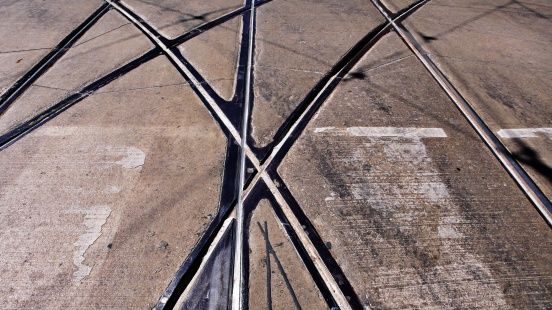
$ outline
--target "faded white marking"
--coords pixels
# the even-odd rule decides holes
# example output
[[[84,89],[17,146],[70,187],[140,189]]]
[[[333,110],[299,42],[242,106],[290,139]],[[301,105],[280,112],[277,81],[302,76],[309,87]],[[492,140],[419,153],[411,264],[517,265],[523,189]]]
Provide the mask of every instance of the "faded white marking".
[[[449,296],[467,291],[472,292],[485,291],[490,297],[482,306],[502,307],[506,305],[502,289],[494,282],[491,270],[480,258],[466,250],[461,223],[467,221],[441,177],[442,173],[435,165],[422,138],[443,138],[447,136],[441,128],[426,128],[354,127],[346,128],[322,127],[314,130],[322,136],[319,141],[328,144],[332,160],[331,166],[342,173],[335,179],[329,174],[329,184],[338,184],[341,191],[336,197],[332,193],[324,200],[328,207],[323,215],[324,222],[317,225],[332,225],[332,229],[347,236],[347,244],[343,250],[349,254],[348,264],[365,263],[366,244],[381,237],[373,227],[366,227],[368,220],[364,216],[372,216],[372,212],[362,213],[367,206],[387,221],[389,226],[395,227],[403,234],[416,240],[417,246],[441,253],[443,261],[432,269],[428,276],[430,280],[420,291],[408,291],[390,288],[383,293],[382,300],[394,300],[398,292],[412,303],[413,307],[421,306],[428,297],[425,292],[431,290],[440,295]],[[398,265],[398,267],[376,269],[374,276],[420,284],[420,278],[415,268]],[[404,248],[397,248],[381,250],[397,256],[404,255]],[[443,286],[439,283],[456,283],[459,279],[465,279],[462,285]],[[479,281],[474,274],[489,279],[488,283]],[[395,242],[391,236],[389,245]],[[460,260],[454,255],[461,255]]]
[[[546,135],[550,136],[552,139],[552,128],[519,128],[515,129],[502,129],[498,131],[498,135],[503,138],[534,138],[539,137],[539,134]]]
[[[110,185],[104,188],[104,193],[109,194],[116,194],[120,192],[121,190],[118,186],[112,185]]]
[[[209,137],[212,136],[218,136],[219,133],[215,131],[211,131],[205,132],[203,124],[195,124],[194,125],[178,126],[154,126],[134,127],[130,129],[128,127],[118,126],[52,126],[42,127],[31,134],[34,136],[60,137],[71,136],[95,136],[107,132],[116,135],[127,134],[131,131],[139,135],[153,136],[182,137],[196,137],[200,133]]]
[[[315,128],[314,133],[328,133],[340,135],[360,136],[367,137],[391,137],[414,138],[443,138],[448,137],[442,128],[426,128],[404,127],[350,127],[346,128],[324,127]]]
[[[114,163],[121,165],[123,168],[130,169],[131,169],[143,166],[143,165],[145,161],[145,153],[141,150],[135,147],[127,147],[126,150],[126,156],[122,159]]]
[[[73,262],[77,269],[73,275],[73,281],[76,283],[80,282],[90,274],[92,267],[88,266],[83,263],[85,259],[84,256],[89,247],[101,236],[101,232],[102,226],[106,223],[107,219],[111,213],[111,209],[107,206],[95,206],[88,209],[73,209],[68,212],[71,213],[84,214],[84,225],[86,226],[86,230],[83,234],[79,236],[78,240],[73,244],[76,248],[73,257]]]

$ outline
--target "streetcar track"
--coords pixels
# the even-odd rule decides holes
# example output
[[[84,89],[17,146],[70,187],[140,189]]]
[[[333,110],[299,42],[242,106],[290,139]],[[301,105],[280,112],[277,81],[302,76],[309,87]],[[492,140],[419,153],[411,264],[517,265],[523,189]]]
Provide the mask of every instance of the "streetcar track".
[[[323,294],[327,301],[334,300],[335,295],[339,301],[337,303],[343,309],[349,308],[352,303],[357,309],[361,305],[351,287],[352,294],[348,294],[346,299],[340,287],[334,279],[335,270],[331,273],[324,264],[320,264],[320,255],[302,229],[295,215],[273,182],[271,177],[263,169],[259,169],[259,162],[247,145],[242,142],[243,151],[257,170],[257,175],[262,175],[264,183],[268,186],[278,202],[287,212],[286,216],[291,218],[295,224],[290,227],[299,234],[301,241],[294,245],[299,252],[298,244],[305,244],[309,248],[308,261],[314,257],[314,261],[311,265],[303,258],[306,266],[310,266],[309,271],[315,279],[318,275],[322,280],[317,283],[322,292],[329,282],[331,294]],[[107,1],[121,13],[130,20],[163,52],[186,79],[207,107],[222,129],[237,141],[240,141],[240,136],[237,131],[226,115],[220,108],[219,103],[214,100],[203,86],[208,84],[202,80],[198,81],[199,74],[193,74],[190,70],[193,66],[186,64],[184,58],[174,46],[169,47],[155,29],[146,25],[140,18],[127,8],[115,2]],[[182,283],[183,276],[179,277],[179,273],[185,272],[190,278],[194,275],[192,268],[186,268],[181,267],[160,299],[156,308],[170,307],[178,300],[179,294],[174,294],[177,287],[183,288]],[[196,246],[183,265],[197,265],[202,250],[208,245],[218,229],[223,220],[220,211],[217,216],[221,220],[212,222],[209,229],[211,233],[206,232],[202,238],[202,246]],[[228,137],[229,145],[232,145],[230,137]],[[241,126],[250,126],[247,123]],[[249,183],[255,184],[255,180]],[[225,168],[225,175],[228,175]],[[231,210],[230,206],[226,211]],[[343,279],[346,278],[341,273]],[[322,260],[328,261],[328,258]]]
[[[154,58],[161,53],[157,46],[151,50],[122,66],[117,68],[74,92],[51,107],[36,115],[30,119],[17,125],[12,129],[4,134],[0,135],[0,151],[4,149],[25,135],[31,132],[76,103],[87,97],[110,82],[127,73],[142,64]],[[50,65],[41,69],[36,66],[34,67],[9,89],[3,94],[0,100],[0,118],[5,110],[19,96],[37,79],[63,55],[59,55],[56,59],[45,57],[41,62],[49,62]],[[210,29],[236,16],[234,11],[192,29],[183,35],[182,38],[173,41],[169,47],[172,48],[202,33],[201,29]],[[112,6],[107,3],[100,8],[107,10]],[[58,50],[63,54],[70,48],[65,44],[65,49]],[[10,94],[16,90],[17,94],[9,95],[14,100],[4,101],[9,99],[7,94]],[[195,81],[195,83],[202,83],[204,86],[208,84],[205,80]],[[257,1],[261,5],[270,2],[271,0]],[[84,24],[74,30],[71,34],[76,33]],[[76,43],[77,39],[73,39],[70,44]],[[85,33],[82,33],[78,36],[80,37]],[[71,38],[69,34],[66,39]],[[98,15],[96,20],[100,18]]]
[[[250,114],[252,83],[252,68],[254,48],[254,42],[256,22],[255,0],[244,0],[248,9],[244,15],[243,20],[242,42],[244,42],[247,34],[247,60],[245,70],[244,99],[242,107],[243,116],[241,122],[241,144],[239,168],[237,215],[235,241],[234,257],[232,291],[232,309],[243,309],[248,303],[246,291],[247,287],[244,283],[244,251],[244,228],[245,230],[243,192],[245,184],[246,164],[246,153],[247,139],[250,120]]]
[[[0,116],[2,116],[9,106],[45,72],[61,58],[74,44],[83,35],[109,10],[109,5],[104,3],[86,19],[83,23],[78,26],[70,33],[44,57],[12,85],[0,98]]]
[[[412,34],[399,22],[395,22],[390,16],[387,9],[383,6],[379,0],[371,0],[373,4],[392,26],[395,31],[414,54],[451,100],[491,151],[526,196],[532,202],[549,226],[552,226],[552,204],[533,180],[521,166],[472,106],[454,86],[428,55],[424,52],[422,47]]]
[[[425,54],[418,55],[414,50],[420,48],[414,38],[408,39],[410,33],[399,25],[402,20],[424,5],[428,0],[421,0],[395,14],[378,5],[380,0],[371,0],[386,20],[354,45],[324,76],[280,127],[270,144],[262,148],[255,148],[248,130],[250,125],[249,116],[253,103],[249,99],[252,81],[251,74],[254,39],[254,8],[271,0],[255,1],[199,26],[174,39],[167,39],[135,13],[117,0],[108,0],[101,8],[113,7],[135,25],[156,46],[152,50],[96,80],[52,107],[0,137],[0,151],[25,135],[117,78],[163,53],[185,79],[206,107],[227,138],[227,146],[218,212],[191,252],[180,266],[176,274],[161,296],[155,308],[160,309],[173,308],[193,282],[195,277],[209,258],[220,236],[235,218],[242,230],[248,225],[239,222],[251,214],[256,204],[263,198],[268,199],[294,247],[330,307],[353,308],[363,308],[361,303],[347,279],[320,236],[277,172],[277,168],[318,110],[337,87],[343,78],[380,38],[393,29],[399,34],[404,41],[413,40],[409,46],[455,103],[461,105],[455,99],[457,95],[477,117],[475,122],[488,130],[485,124],[445,77]],[[178,45],[212,28],[240,15],[244,18],[234,96],[230,101],[223,100],[177,49]],[[235,260],[234,266],[241,267],[235,272],[240,278],[232,289],[238,289],[231,301],[236,309],[247,308],[247,295],[248,267],[242,263],[248,260],[248,253],[242,244],[248,244],[248,235],[239,230],[235,240],[245,239],[235,247],[235,253],[244,256]],[[20,83],[20,94],[44,72],[36,71],[36,76],[23,76],[10,90]],[[488,143],[484,131],[480,135],[500,160],[501,149],[494,150],[490,143],[496,143],[493,138],[508,152],[492,132]],[[0,115],[5,109],[4,104],[13,102],[3,98],[0,104]],[[242,119],[238,105],[243,99]],[[474,128],[478,130],[464,111],[460,108]],[[252,165],[255,171],[246,173],[247,168]],[[249,41],[244,37],[247,32]],[[523,169],[514,161],[523,173]],[[236,129],[241,127],[241,133]]]
[[[228,118],[220,108],[219,104],[213,99],[191,73],[182,61],[183,57],[178,50],[169,48],[164,44],[162,40],[156,39],[159,35],[154,29],[142,27],[140,22],[136,22],[138,18],[134,13],[124,6],[110,2],[118,10],[144,32],[147,37],[167,55],[173,64],[190,83],[195,89],[197,94],[206,105],[210,112],[221,127],[225,127],[236,141],[240,141],[240,135]],[[323,265],[318,264],[317,268],[319,273],[324,275],[325,282],[330,282],[332,295],[337,296],[338,303],[342,309],[348,309],[348,303],[347,298],[342,294],[338,284],[332,277],[330,272],[325,269]],[[189,273],[181,267],[179,271],[169,287],[163,294],[159,301],[169,300],[175,300],[175,296],[174,291],[168,292],[175,287],[181,287],[188,284],[183,284],[177,279],[182,273],[187,274]],[[244,151],[248,158],[259,172],[259,162],[246,143]],[[271,188],[273,193],[276,188],[271,179],[263,170],[263,181]],[[310,255],[315,257],[314,262],[320,262],[321,260],[311,244],[306,245],[310,250]],[[299,232],[303,242],[308,241],[308,237],[304,234],[300,234],[301,226],[294,225],[294,229]],[[158,302],[157,308],[164,308],[165,304]],[[293,215],[293,212],[288,212],[288,216]],[[244,39],[242,35],[242,52]],[[205,248],[205,243],[200,246]],[[298,224],[298,221],[293,222]],[[244,32],[246,27],[244,26]]]
[[[235,176],[236,167],[232,165],[232,155],[237,153],[229,150],[236,147],[232,140],[240,141],[240,136],[233,125],[224,112],[216,107],[220,104],[210,96],[216,93],[209,91],[209,86],[185,59],[175,47],[185,41],[184,38],[189,39],[203,32],[192,29],[188,34],[171,41],[158,34],[156,30],[127,8],[114,1],[107,2],[131,21],[155,44],[155,48],[141,57],[90,84],[82,90],[67,98],[47,111],[46,115],[39,115],[33,121],[25,123],[26,130],[19,130],[12,132],[20,137],[63,111],[114,79],[163,52],[182,74],[204,103],[227,135],[228,141],[228,150],[225,165],[224,179],[231,179]],[[311,242],[298,225],[297,219],[293,218],[295,225],[289,223],[284,214],[285,212],[280,209],[279,221],[287,223],[286,232],[294,242],[294,246],[298,252],[303,253],[301,258],[311,273],[328,304],[336,305],[334,297],[337,294],[343,309],[348,308],[348,302],[342,293],[336,293],[342,288],[333,281],[332,289],[327,288],[328,276],[334,277],[324,268],[311,261],[314,255],[315,261],[319,263],[319,253],[305,250],[304,243],[312,247]],[[198,244],[212,245],[214,238],[233,209],[232,204],[224,204],[223,200],[230,201],[232,196],[231,191],[226,194],[221,193],[221,201],[217,219],[213,221]],[[259,169],[259,162],[247,145],[242,139],[242,151],[257,170],[256,175],[261,175],[264,182],[272,192],[274,200],[287,210],[287,218],[295,214],[283,199],[277,187],[264,169]],[[157,308],[171,307],[171,300],[175,303],[179,296],[174,289],[182,282],[183,277],[177,275],[160,299]],[[201,253],[205,246],[196,246],[183,265],[196,266],[204,257],[206,253]],[[234,11],[216,20],[221,23],[240,14],[241,12]],[[180,267],[180,271],[186,271],[190,281],[195,273],[193,268],[184,268]],[[213,22],[200,26],[204,28],[214,27],[217,23]],[[247,183],[241,182],[246,186],[256,183],[250,177]],[[242,122],[242,128],[246,129],[249,125],[247,121]],[[245,165],[241,164],[241,170],[245,170]],[[249,136],[243,133],[244,140]],[[258,1],[262,4],[270,1]],[[233,182],[222,182],[227,185]],[[242,88],[237,84],[236,89]],[[299,232],[299,238],[291,236],[296,236]],[[241,74],[238,72],[238,80]],[[223,190],[229,187],[223,186]],[[12,138],[11,142],[17,140]],[[240,99],[235,97],[235,101]]]
[[[38,128],[72,106],[93,94],[99,89],[146,62],[160,55],[160,50],[155,48],[130,62],[120,67],[89,84],[60,101],[54,105],[24,122],[19,124],[9,131],[4,134],[0,135],[0,152],[29,133]]]

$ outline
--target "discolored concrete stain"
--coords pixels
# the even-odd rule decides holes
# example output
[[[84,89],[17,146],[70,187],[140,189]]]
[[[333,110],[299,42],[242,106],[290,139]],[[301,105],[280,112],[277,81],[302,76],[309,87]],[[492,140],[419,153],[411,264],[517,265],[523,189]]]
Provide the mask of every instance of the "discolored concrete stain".
[[[494,132],[504,129],[517,128],[536,128],[549,127],[552,111],[549,107],[550,101],[552,62],[552,47],[551,43],[552,35],[550,18],[552,11],[547,2],[539,1],[524,3],[513,1],[471,1],[459,3],[457,1],[439,0],[430,2],[413,15],[406,19],[405,24],[409,30],[415,34],[433,60]],[[545,139],[535,144],[525,140],[500,139],[510,149],[523,167],[548,197],[552,197],[552,181],[546,176],[549,166],[551,144]]]
[[[101,235],[101,230],[112,210],[107,206],[93,206],[92,208],[86,209],[72,209],[67,212],[81,214],[84,216],[84,225],[86,226],[86,230],[78,239],[74,244],[75,248],[76,248],[73,257],[73,262],[77,269],[73,275],[73,281],[78,283],[89,275],[93,267],[84,264],[85,256],[87,250]]]
[[[499,309],[547,308],[552,302],[548,293],[552,281],[551,269],[552,233],[544,221],[458,111],[416,59],[402,56],[393,61],[393,46],[402,44],[395,34],[388,34],[370,51],[351,72],[364,68],[365,78],[345,77],[336,91],[327,101],[292,148],[278,171],[324,241],[331,243],[331,252],[363,303],[373,308],[493,308]],[[386,64],[370,68],[366,63],[381,63],[380,59],[387,59]]]
[[[2,302],[6,308],[59,308],[151,308],[170,281],[185,257],[192,249],[217,209],[226,141],[224,136],[195,94],[166,58],[160,56],[113,82],[7,148],[0,153],[0,235],[0,273],[10,281],[0,288],[0,295],[5,297]]]
[[[146,52],[154,46],[147,39],[141,36],[138,30],[115,11],[109,11],[84,35],[75,43],[73,47],[39,78],[30,87],[9,109],[5,111],[0,120],[0,134],[4,134],[17,125],[29,119],[57,103],[66,97],[79,91],[82,87]]]
[[[483,278],[492,278],[492,273],[484,262],[453,240],[465,240],[465,235],[454,225],[464,220],[459,207],[456,205],[425,147],[423,139],[446,138],[443,130],[439,128],[412,128],[408,130],[401,128],[380,128],[373,130],[365,127],[363,135],[354,134],[338,135],[337,142],[327,136],[336,137],[335,132],[322,131],[318,141],[330,141],[333,157],[328,159],[334,171],[345,171],[346,175],[341,177],[349,181],[329,194],[333,199],[326,199],[326,208],[332,212],[331,218],[341,218],[334,229],[343,232],[349,232],[353,240],[349,241],[344,254],[354,260],[366,255],[374,255],[367,244],[361,241],[366,237],[354,237],[364,230],[362,216],[356,209],[363,205],[369,206],[393,223],[398,225],[398,233],[417,236],[418,242],[425,244],[424,238],[434,239],[429,247],[428,257],[423,259],[422,264],[431,264],[430,260],[439,258],[445,260],[448,253],[462,253],[462,262],[445,264],[436,268],[423,278],[439,279],[438,282],[453,284],[460,279],[467,280],[475,280],[474,272]],[[421,307],[424,303],[416,303],[416,299],[431,299],[436,298],[438,303],[446,307],[458,305],[455,301],[447,300],[445,296],[461,296],[483,292],[490,297],[478,305],[485,307],[502,307],[506,306],[501,287],[493,283],[481,283],[473,281],[457,287],[453,285],[445,288],[437,284],[421,284],[425,287],[420,293],[415,287],[420,284],[419,274],[411,271],[406,266],[398,264],[389,268],[382,268],[367,277],[380,279],[384,282],[389,279],[401,274],[400,283],[409,283],[411,287],[387,287],[379,292],[379,298],[391,301],[387,306],[397,305],[410,300],[408,307]],[[429,212],[433,206],[438,206],[441,216],[433,218]],[[385,162],[379,165],[369,164],[375,162]],[[342,131],[349,133],[351,128],[347,128]],[[411,134],[417,130],[421,135]],[[344,262],[353,266],[355,262]],[[367,294],[364,298],[370,299],[371,295]]]
[[[132,10],[140,15],[145,20],[152,25],[162,34],[170,38],[174,38],[200,25],[213,20],[220,16],[226,14],[243,6],[243,0],[229,0],[195,1],[165,0],[160,1],[149,0],[124,0],[122,2],[128,5]]]

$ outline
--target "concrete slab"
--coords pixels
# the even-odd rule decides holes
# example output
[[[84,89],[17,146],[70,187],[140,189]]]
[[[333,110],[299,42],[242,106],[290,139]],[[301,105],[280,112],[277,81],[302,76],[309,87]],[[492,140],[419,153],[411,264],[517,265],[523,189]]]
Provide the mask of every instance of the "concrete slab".
[[[467,100],[470,102],[495,133],[502,129],[551,127],[552,111],[550,107],[550,98],[552,63],[552,26],[551,22],[552,10],[547,3],[540,1],[529,3],[515,1],[475,1],[461,2],[440,0],[431,2],[407,19],[406,24],[410,30],[417,34],[425,49]],[[550,147],[550,140],[545,139],[527,149],[531,158],[519,160],[549,198],[552,198],[552,184],[546,174],[552,168],[552,155],[549,151]],[[518,152],[518,146],[511,140],[501,139],[513,152]],[[535,165],[545,167],[545,169],[535,169]]]
[[[4,308],[73,308],[86,309],[109,308],[152,308],[183,260],[195,244],[217,209],[226,140],[206,109],[167,59],[158,57],[115,81],[0,152],[0,272],[2,279],[0,294]]]
[[[36,0],[28,1],[4,1],[0,6],[0,95],[21,76],[45,55],[101,5],[102,1],[98,0],[85,1],[55,0],[44,1]]]
[[[229,0],[195,1],[165,0],[160,1],[154,0],[123,0],[122,2],[129,6],[132,10],[138,14],[145,20],[156,28],[160,33],[169,38],[174,38],[200,25],[210,21],[239,8],[243,6],[243,0]]]
[[[262,200],[253,213],[249,227],[249,309],[327,309],[328,307],[311,277],[277,219],[270,203],[266,200]]]
[[[0,118],[0,134],[4,134],[14,127],[50,107],[69,95],[74,93],[84,86],[144,53],[154,47],[138,30],[116,11],[109,11],[60,59],[44,74],[19,98],[9,107]]]
[[[252,136],[258,146],[263,146],[271,142],[276,131],[307,94],[323,76],[351,47],[384,20],[371,3],[366,1],[337,1],[333,0],[313,1],[292,0],[283,2],[275,1],[264,5],[257,10],[256,46],[254,66],[254,102],[252,114]]]
[[[552,304],[552,299],[548,293],[552,284],[552,231],[419,62],[412,56],[372,70],[362,79],[353,79],[342,82],[325,104],[289,153],[279,171],[287,185],[325,242],[331,242],[331,251],[361,300],[374,308],[494,308],[498,309],[547,308]],[[394,33],[382,39],[357,67],[396,49],[391,47],[402,44]]]
[[[240,48],[241,32],[241,17],[237,17],[222,24],[178,46],[183,55],[198,71],[220,96],[226,100],[231,100],[234,95],[234,91],[236,80],[236,72]]]

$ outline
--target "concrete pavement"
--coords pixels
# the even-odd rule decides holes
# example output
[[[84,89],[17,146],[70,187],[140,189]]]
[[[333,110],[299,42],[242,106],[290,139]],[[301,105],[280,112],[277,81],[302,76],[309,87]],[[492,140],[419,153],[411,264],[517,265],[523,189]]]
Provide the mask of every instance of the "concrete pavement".
[[[0,304],[4,309],[85,308],[228,309],[238,298],[250,309],[352,309],[423,308],[546,309],[552,307],[552,232],[548,223],[437,82],[371,1],[142,1],[25,1],[0,3],[0,233]],[[552,195],[552,126],[549,106],[552,38],[549,26],[552,8],[546,1],[385,1],[381,3],[391,12],[393,21],[407,31],[507,149],[505,155],[520,164],[549,200]],[[250,118],[244,118],[245,93],[252,92]],[[243,205],[243,236],[238,233],[237,205]],[[246,175],[244,195],[238,198],[239,175]],[[242,252],[245,262],[235,266],[234,254]],[[253,50],[252,64],[247,63],[247,50]],[[246,72],[252,73],[252,84],[246,84]],[[246,155],[246,165],[241,165],[238,156]],[[248,133],[242,146],[241,132]]]

